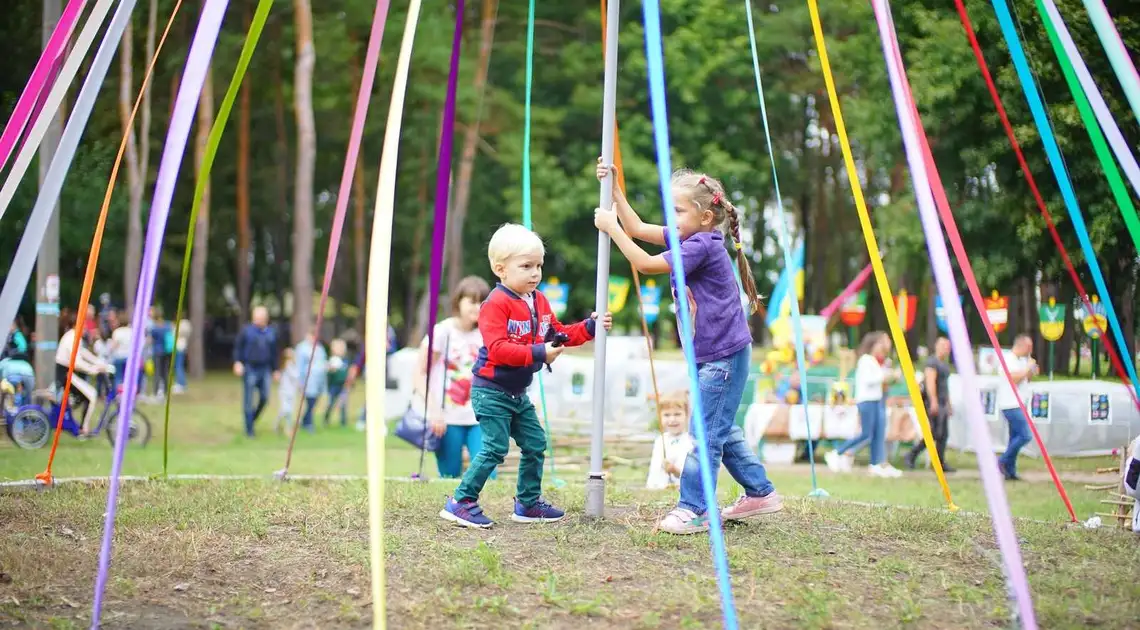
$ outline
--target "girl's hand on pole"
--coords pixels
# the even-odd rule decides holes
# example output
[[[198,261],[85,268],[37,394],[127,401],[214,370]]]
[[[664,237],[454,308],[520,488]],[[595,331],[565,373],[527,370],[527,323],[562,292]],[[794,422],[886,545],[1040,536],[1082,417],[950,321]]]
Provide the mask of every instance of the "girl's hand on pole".
[[[618,184],[616,165],[603,163],[602,157],[597,158],[596,174],[597,178],[602,182],[608,174],[613,176],[611,184],[615,198],[621,194],[621,190]]]
[[[604,329],[608,331],[612,329],[612,315],[610,312],[606,312],[604,316],[601,318],[601,322]],[[591,314],[591,319],[598,319],[598,315],[596,311]]]
[[[597,229],[608,234],[613,234],[616,230],[620,229],[616,213],[616,203],[610,211],[604,211],[600,208],[595,208],[595,219],[594,223]]]

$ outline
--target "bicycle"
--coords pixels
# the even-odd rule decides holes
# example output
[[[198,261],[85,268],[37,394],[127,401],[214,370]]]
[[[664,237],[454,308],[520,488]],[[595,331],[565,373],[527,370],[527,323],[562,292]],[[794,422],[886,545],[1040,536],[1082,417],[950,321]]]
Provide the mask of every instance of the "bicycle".
[[[8,436],[19,448],[30,449],[39,449],[51,438],[51,427],[49,419],[40,406],[33,404],[18,405],[23,388],[21,383],[14,384],[6,380],[0,380],[0,417],[4,422]]]
[[[34,404],[20,407],[8,424],[9,437],[19,446],[26,449],[37,449],[47,443],[60,412],[61,406],[57,394],[51,398],[51,408],[46,410],[44,406]],[[122,392],[122,385],[110,388],[102,400],[104,407],[93,430],[84,437],[89,439],[105,431],[109,442],[114,446],[116,442],[116,435],[120,405],[119,398]],[[134,443],[145,448],[151,437],[152,431],[149,419],[136,407],[132,412],[127,434],[128,444]],[[65,411],[61,430],[77,437],[81,437],[82,421],[76,422],[70,403]],[[41,430],[45,424],[47,429]]]

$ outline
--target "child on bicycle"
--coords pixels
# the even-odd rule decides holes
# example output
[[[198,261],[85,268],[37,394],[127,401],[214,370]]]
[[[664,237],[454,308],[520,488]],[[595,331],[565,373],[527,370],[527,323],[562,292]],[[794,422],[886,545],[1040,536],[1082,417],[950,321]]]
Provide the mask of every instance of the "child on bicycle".
[[[692,339],[681,342],[693,344],[703,408],[693,411],[702,414],[714,496],[722,459],[731,476],[744,488],[744,494],[720,512],[723,519],[734,520],[780,511],[784,504],[735,420],[748,379],[753,341],[721,227],[726,222],[736,256],[739,275],[753,313],[760,303],[751,270],[742,250],[738,214],[718,179],[683,169],[673,174],[671,183],[680,243],[679,259],[685,273],[691,301],[696,303]],[[673,270],[674,258],[670,251],[653,256],[644,251],[632,238],[667,247],[667,228],[642,222],[625,197],[613,176],[614,212],[598,209],[595,214],[595,227],[607,233],[640,274],[667,274]],[[697,451],[691,451],[681,474],[679,503],[658,525],[664,531],[675,534],[701,533],[709,530],[707,510],[718,506],[706,504]],[[599,160],[597,174],[602,181],[615,170]]]
[[[59,340],[55,357],[56,367],[55,385],[60,396],[65,384],[74,344],[79,344],[74,370],[76,376],[97,377],[102,374],[114,374],[114,367],[102,360],[83,345],[82,336],[76,336],[74,315],[61,315],[60,325],[65,331]],[[95,403],[98,398],[98,394],[94,385],[81,377],[72,379],[68,405],[74,409],[83,406],[81,435],[87,434],[90,423],[94,417]]]

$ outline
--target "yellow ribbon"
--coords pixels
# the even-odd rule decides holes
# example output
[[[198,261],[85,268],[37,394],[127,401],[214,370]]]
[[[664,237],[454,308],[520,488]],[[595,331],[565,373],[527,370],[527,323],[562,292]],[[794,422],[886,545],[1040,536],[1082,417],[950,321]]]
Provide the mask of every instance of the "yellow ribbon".
[[[893,295],[882,264],[880,252],[866,205],[845,127],[830,65],[816,0],[807,0],[821,66],[850,184],[858,213],[863,237],[867,246],[879,295],[886,313],[891,336],[898,350],[899,358],[907,389],[922,431],[925,444],[948,507],[952,512],[959,509],[953,502],[933,437],[926,412],[915,376],[915,370],[895,305],[889,297]]]

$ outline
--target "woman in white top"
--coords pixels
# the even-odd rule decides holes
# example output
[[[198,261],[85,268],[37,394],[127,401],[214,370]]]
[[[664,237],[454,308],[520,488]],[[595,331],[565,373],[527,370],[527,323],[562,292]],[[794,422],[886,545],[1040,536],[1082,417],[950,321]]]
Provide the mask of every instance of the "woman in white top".
[[[459,478],[463,471],[463,448],[467,449],[469,457],[473,460],[482,448],[482,433],[470,402],[473,367],[484,342],[478,328],[479,310],[490,291],[489,283],[476,276],[470,276],[461,280],[451,291],[452,316],[436,324],[432,341],[430,385],[427,389],[427,419],[433,433],[442,438],[436,454],[439,475],[444,478]],[[421,345],[413,403],[417,408],[424,404],[427,381],[428,350],[426,336]]]
[[[74,328],[75,322],[71,315],[62,318],[61,322],[64,332],[59,340],[55,357],[56,367],[56,375],[55,382],[57,390],[61,396],[66,379],[74,343],[80,343],[75,363],[75,376],[72,380],[69,396],[69,406],[76,410],[81,404],[84,409],[81,432],[86,435],[91,420],[94,415],[95,403],[98,396],[95,386],[81,376],[96,377],[101,374],[114,373],[114,368],[85,347],[81,338],[77,341]]]
[[[887,367],[886,362],[891,349],[891,340],[883,331],[873,331],[864,336],[858,350],[859,359],[856,365],[854,395],[861,423],[861,434],[855,438],[841,444],[837,449],[826,454],[825,459],[829,468],[836,472],[848,472],[853,466],[854,452],[870,444],[870,465],[867,472],[876,477],[899,477],[902,473],[886,462],[886,423],[885,392],[889,384],[897,378],[897,373]]]

